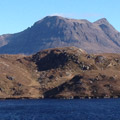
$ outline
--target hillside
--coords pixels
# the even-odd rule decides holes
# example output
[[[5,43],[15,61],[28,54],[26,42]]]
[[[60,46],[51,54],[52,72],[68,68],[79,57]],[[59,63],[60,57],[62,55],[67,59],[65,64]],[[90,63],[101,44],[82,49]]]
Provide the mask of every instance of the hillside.
[[[0,54],[32,54],[44,49],[69,46],[74,46],[83,49],[89,53],[119,53],[120,51],[120,33],[104,18],[92,23],[87,20],[80,20],[64,18],[59,16],[47,16],[41,20],[37,21],[34,25],[21,32],[13,34],[1,35],[0,38]]]
[[[87,54],[84,50],[74,47],[65,47],[63,48],[47,49],[30,56],[18,55],[0,55],[0,97],[1,99],[6,98],[69,98],[103,98],[116,97],[120,97],[120,73],[119,75],[120,67],[120,55],[118,54]]]

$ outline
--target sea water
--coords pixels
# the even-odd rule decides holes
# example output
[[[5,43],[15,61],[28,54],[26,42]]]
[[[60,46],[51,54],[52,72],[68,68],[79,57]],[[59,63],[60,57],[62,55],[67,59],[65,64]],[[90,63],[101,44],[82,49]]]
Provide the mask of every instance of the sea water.
[[[78,99],[68,100],[50,99],[44,99],[40,100],[0,100],[0,120],[120,120],[120,99],[82,99],[84,100]]]

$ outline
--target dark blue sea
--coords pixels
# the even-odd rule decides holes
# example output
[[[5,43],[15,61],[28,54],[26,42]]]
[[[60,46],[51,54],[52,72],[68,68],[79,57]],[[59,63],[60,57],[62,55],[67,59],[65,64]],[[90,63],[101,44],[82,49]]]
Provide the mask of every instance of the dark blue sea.
[[[120,120],[120,99],[87,99],[79,100],[81,99],[67,100],[49,99],[45,99],[41,100],[0,100],[0,120]]]

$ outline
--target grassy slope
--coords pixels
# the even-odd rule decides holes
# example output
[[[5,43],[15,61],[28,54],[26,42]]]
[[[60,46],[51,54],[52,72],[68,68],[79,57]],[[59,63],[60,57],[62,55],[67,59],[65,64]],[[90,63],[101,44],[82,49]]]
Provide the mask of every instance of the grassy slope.
[[[0,55],[0,98],[42,98],[43,96],[48,98],[74,98],[103,97],[119,97],[120,95],[120,59],[120,55],[118,54],[102,54],[90,55],[86,53],[80,49],[73,47],[65,47],[67,48],[62,48],[50,49],[39,52],[38,53],[31,56],[15,55]]]

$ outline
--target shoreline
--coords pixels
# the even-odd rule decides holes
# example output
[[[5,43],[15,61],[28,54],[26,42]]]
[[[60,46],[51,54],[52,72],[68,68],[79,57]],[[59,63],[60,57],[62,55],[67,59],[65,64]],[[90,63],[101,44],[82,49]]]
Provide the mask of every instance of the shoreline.
[[[56,97],[52,98],[46,98],[48,97],[44,98],[31,98],[27,97],[24,97],[20,98],[0,98],[0,100],[46,100],[47,99],[54,100],[52,99],[56,100],[54,99],[59,100],[73,100],[77,99],[82,100],[87,99],[85,100],[96,99],[119,99],[120,97],[86,97],[82,98],[84,97],[78,98],[54,98]]]

